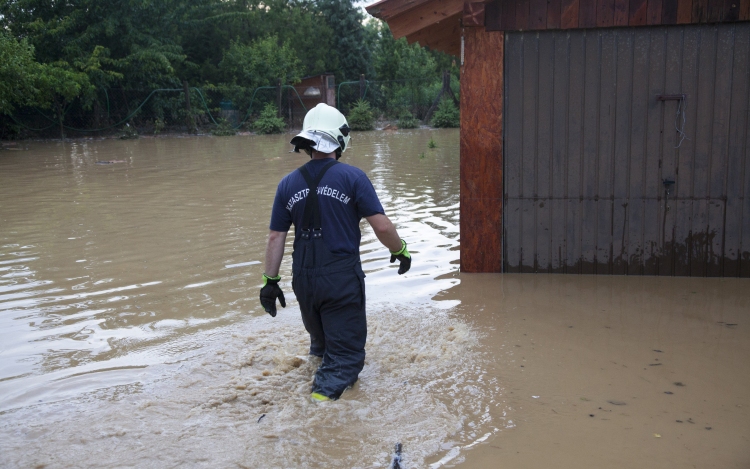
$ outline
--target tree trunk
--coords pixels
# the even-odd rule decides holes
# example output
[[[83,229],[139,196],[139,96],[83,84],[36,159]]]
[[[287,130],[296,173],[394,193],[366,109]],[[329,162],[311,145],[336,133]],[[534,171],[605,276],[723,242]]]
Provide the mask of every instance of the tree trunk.
[[[57,112],[58,119],[60,128],[60,132],[61,140],[65,141],[64,127],[63,122],[64,116],[63,107],[59,101],[55,99],[55,105]]]

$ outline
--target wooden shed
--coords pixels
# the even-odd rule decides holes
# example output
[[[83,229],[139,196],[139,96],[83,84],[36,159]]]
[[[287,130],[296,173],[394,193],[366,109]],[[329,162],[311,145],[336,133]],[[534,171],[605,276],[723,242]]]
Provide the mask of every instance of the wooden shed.
[[[461,57],[461,270],[467,272],[523,272],[750,277],[750,0],[495,0],[484,3],[466,3],[456,0],[384,0],[366,8],[369,13],[387,22],[395,36]]]

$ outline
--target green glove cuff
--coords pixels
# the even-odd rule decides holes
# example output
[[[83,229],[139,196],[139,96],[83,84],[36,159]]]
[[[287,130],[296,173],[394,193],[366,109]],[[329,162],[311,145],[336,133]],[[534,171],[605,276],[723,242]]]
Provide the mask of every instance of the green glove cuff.
[[[263,286],[265,287],[267,284],[269,280],[275,282],[276,282],[280,281],[281,277],[282,276],[278,275],[275,277],[269,277],[264,272],[262,277],[263,279]]]
[[[391,252],[392,255],[396,256],[403,255],[409,258],[411,257],[409,251],[408,253],[407,244],[402,238],[401,240],[401,246],[402,246],[400,250],[396,252]]]

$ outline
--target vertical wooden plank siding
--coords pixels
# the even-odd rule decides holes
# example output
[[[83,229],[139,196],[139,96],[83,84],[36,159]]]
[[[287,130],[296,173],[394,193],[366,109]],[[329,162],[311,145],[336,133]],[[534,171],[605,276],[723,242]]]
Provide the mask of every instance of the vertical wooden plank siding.
[[[666,28],[648,28],[642,32],[650,37],[648,72],[645,84],[648,90],[648,98],[646,134],[646,148],[644,168],[644,192],[645,196],[644,215],[644,275],[659,275],[659,256],[663,247],[663,211],[664,187],[662,183],[662,176],[661,165],[662,159],[664,104],[655,99],[656,95],[664,94],[666,39]]]
[[[677,23],[680,24],[687,24],[691,23],[692,17],[692,4],[693,0],[678,0]]]
[[[644,181],[646,180],[646,140],[647,118],[650,101],[647,86],[638,86],[636,81],[629,77],[632,91],[632,113],[630,143],[631,155],[628,192],[628,244],[626,250],[628,254],[628,275],[644,274],[645,244],[644,235],[646,194]],[[645,34],[633,36],[633,77],[640,77],[643,81],[648,75],[650,57],[649,52],[650,36]]]
[[[691,276],[705,276],[708,259],[708,248],[711,234],[708,228],[708,218],[709,180],[712,152],[713,119],[716,71],[716,65],[717,29],[708,27],[700,29],[698,64],[698,77],[696,93],[697,119],[697,125],[695,137],[695,150],[693,164],[693,195],[694,199],[692,223],[691,264]]]
[[[669,25],[673,24],[677,24],[678,12],[678,4],[679,0],[662,0],[662,24]]]
[[[598,0],[597,11],[597,27],[610,27],[614,26],[615,0]]]
[[[627,249],[630,244],[629,231],[630,200],[629,195],[631,164],[631,140],[633,116],[633,86],[634,66],[633,35],[617,35],[616,36],[616,101],[614,105],[615,111],[614,154],[613,216],[612,228],[613,273],[620,275],[627,274],[629,261]]]
[[[516,1],[503,1],[502,16],[501,20],[502,26],[502,30],[513,30],[517,29],[516,22]]]
[[[505,146],[505,271],[750,277],[750,51],[750,23],[673,26],[633,29],[515,32],[506,33]],[[686,99],[658,100],[658,96],[686,94]]]
[[[629,16],[629,10],[630,0],[615,0],[614,11],[614,26],[628,26]]]
[[[730,123],[729,127],[727,185],[727,200],[723,276],[741,276],[742,224],[738,222],[743,219],[743,205],[745,174],[747,163],[747,143],[750,114],[750,28],[737,28],[734,40],[734,56],[731,97],[732,101],[729,119]],[[750,213],[746,210],[744,214]]]
[[[675,239],[677,240],[675,248],[675,275],[687,276],[691,275],[691,269],[693,250],[693,224],[695,200],[695,174],[694,170],[695,152],[695,139],[698,114],[696,95],[698,91],[699,52],[701,41],[701,28],[684,28],[682,51],[682,63],[681,86],[680,91],[687,96],[684,129],[686,136],[692,137],[681,139],[678,150],[674,195],[676,207],[675,212],[676,223],[675,228]]]
[[[703,23],[708,21],[708,4],[710,0],[693,0],[692,23]]]
[[[724,14],[725,0],[710,0],[707,6],[708,10],[707,17],[707,22],[718,22],[723,20]]]
[[[584,68],[585,72],[583,86],[584,96],[583,119],[582,179],[580,186],[583,197],[581,211],[581,240],[582,274],[596,274],[596,250],[598,218],[597,209],[600,201],[598,190],[599,141],[600,111],[599,102],[601,98],[600,88],[601,84],[601,30],[593,30],[587,32],[585,36],[585,56]]]
[[[729,134],[729,117],[732,104],[732,77],[734,41],[734,27],[718,28],[716,52],[717,57],[729,57],[730,60],[716,60],[716,64],[713,121],[714,130],[712,134],[709,185],[709,196],[710,200],[709,213],[710,240],[708,245],[707,276],[721,276],[723,271],[725,231],[727,170],[728,164],[727,158]]]
[[[579,14],[580,0],[562,0],[561,9],[561,27],[564,29],[572,29],[578,27],[578,18]]]
[[[598,187],[596,193],[598,197],[597,208],[596,267],[596,274],[612,274],[613,260],[613,229],[614,159],[614,139],[616,108],[616,72],[617,68],[616,41],[617,34],[614,29],[602,30],[599,38],[600,48],[600,55],[599,118],[597,172],[596,178]]]
[[[630,0],[630,13],[629,26],[641,26],[647,24],[647,6],[648,8],[647,0]]]
[[[582,273],[582,200],[584,192],[582,188],[583,160],[583,129],[584,87],[580,85],[584,83],[585,69],[586,34],[579,34],[568,35],[570,56],[569,98],[568,152],[567,193],[565,198],[566,204],[567,229],[566,248],[567,263],[566,273]]]
[[[741,237],[739,253],[740,263],[740,277],[750,277],[750,227],[747,226],[747,220],[750,215],[750,130],[750,115],[745,122],[746,126],[745,131],[745,144],[743,149],[737,152],[742,159],[743,182],[741,193],[742,217],[737,221],[740,226]],[[746,109],[750,109],[750,92],[749,94]]]
[[[662,14],[663,0],[648,0],[647,13],[647,25],[658,25],[662,24]]]
[[[531,0],[516,0],[516,28],[520,30],[525,30],[529,29],[529,25],[530,5]]]
[[[500,272],[502,268],[503,148],[503,106],[504,37],[502,33],[485,32],[483,28],[465,28],[465,61],[462,68],[461,85],[460,188],[461,270],[467,272]]]
[[[551,147],[552,155],[550,200],[547,202],[550,207],[550,255],[551,273],[564,273],[566,268],[567,247],[565,230],[558,229],[567,225],[567,208],[565,200],[568,189],[568,119],[570,76],[571,78],[569,44],[567,39],[554,35],[553,71],[551,75],[553,80],[552,92],[553,106],[552,114],[553,118],[551,132],[552,136]]]
[[[663,110],[663,121],[661,126],[664,130],[662,137],[661,162],[661,181],[668,180],[677,181],[678,156],[677,149],[679,134],[674,131],[677,111],[681,108],[684,102],[677,100],[659,102]],[[659,275],[674,275],[676,248],[675,237],[676,233],[675,224],[675,214],[678,210],[678,203],[675,199],[676,193],[674,184],[669,190],[669,195],[664,185],[663,189],[665,198],[662,218],[661,249],[659,264]],[[681,90],[683,43],[684,28],[666,28],[665,70],[664,93],[669,94],[679,94]]]
[[[528,30],[542,30],[547,29],[547,16],[548,0],[530,0],[530,14],[528,24]]]
[[[618,26],[629,26],[690,24],[750,21],[750,0],[495,0],[488,3],[486,9],[486,23],[488,31],[518,31],[533,30],[598,28]]]
[[[597,26],[597,8],[598,0],[581,0],[579,12],[579,17],[578,28],[593,28]]]
[[[561,28],[561,15],[562,11],[561,8],[562,0],[549,0],[547,7],[547,22],[546,29],[557,29]]]
[[[521,272],[533,272],[538,270],[537,258],[538,254],[536,227],[538,213],[535,208],[535,201],[537,197],[537,179],[538,175],[537,154],[539,136],[538,127],[538,102],[539,94],[538,71],[539,43],[535,33],[530,33],[523,40],[523,77],[524,83],[521,95],[523,109],[522,130],[526,135],[522,142],[521,173]]]
[[[505,44],[505,67],[504,82],[506,87],[519,91],[512,95],[505,93],[505,112],[517,116],[512,120],[505,122],[506,128],[504,129],[507,134],[516,134],[523,131],[523,101],[522,97],[526,84],[523,80],[524,60],[523,48],[524,40],[523,36],[514,35],[507,37]],[[504,257],[509,268],[508,272],[519,272],[522,264],[521,239],[522,221],[521,202],[520,198],[505,199],[504,211],[505,249]],[[514,155],[510,158],[505,158],[505,186],[508,194],[522,194],[521,174],[522,148],[523,138],[507,140],[504,150],[504,155]]]
[[[552,73],[538,73],[538,102],[535,114],[541,117],[537,125],[537,144],[535,160],[537,178],[534,201],[536,214],[537,266],[536,272],[551,272],[551,244],[550,232],[553,228],[551,226],[551,203],[550,205],[553,164],[552,145],[554,110],[553,92],[554,88],[554,68]],[[538,64],[549,64],[554,67],[555,39],[554,35],[541,34],[539,38]],[[540,116],[538,109],[550,109],[548,113]]]

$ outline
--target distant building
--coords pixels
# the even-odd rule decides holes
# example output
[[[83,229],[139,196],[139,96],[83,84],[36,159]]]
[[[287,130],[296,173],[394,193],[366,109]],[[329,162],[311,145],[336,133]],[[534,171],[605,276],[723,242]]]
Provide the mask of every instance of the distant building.
[[[288,102],[287,117],[292,125],[301,127],[304,116],[307,112],[318,104],[323,103],[336,107],[336,91],[335,76],[332,74],[324,74],[303,78],[299,84],[294,86],[294,90],[288,89]]]
[[[461,57],[461,270],[468,272],[544,272],[610,274],[750,277],[750,0],[717,1],[697,0],[496,0],[485,3],[466,3],[455,0],[385,0],[367,7],[369,13],[387,22],[395,36]]]

